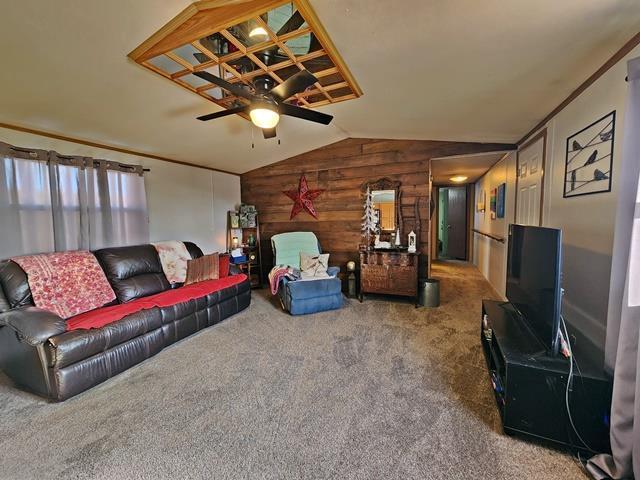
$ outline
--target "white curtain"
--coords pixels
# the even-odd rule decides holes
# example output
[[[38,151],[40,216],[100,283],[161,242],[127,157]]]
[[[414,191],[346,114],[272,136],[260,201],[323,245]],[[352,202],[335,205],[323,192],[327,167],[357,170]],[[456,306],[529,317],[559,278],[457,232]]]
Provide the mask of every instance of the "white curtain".
[[[619,199],[616,218],[610,292],[610,305],[608,319],[606,353],[608,365],[614,364],[614,376],[610,434],[612,455],[598,455],[590,460],[587,467],[594,479],[627,479],[640,478],[640,261],[640,135],[640,57],[628,63],[629,90],[625,119],[622,160],[619,176]]]
[[[22,149],[0,143],[0,258],[9,258],[13,256],[41,252],[89,249],[144,243],[149,241],[147,205],[142,168],[138,166],[126,166],[111,162],[80,157],[63,156],[53,152]]]

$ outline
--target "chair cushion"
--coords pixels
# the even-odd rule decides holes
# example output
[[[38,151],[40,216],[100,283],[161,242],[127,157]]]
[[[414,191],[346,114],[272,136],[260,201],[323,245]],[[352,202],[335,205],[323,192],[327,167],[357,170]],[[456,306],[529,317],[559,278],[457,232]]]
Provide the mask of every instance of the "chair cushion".
[[[320,279],[287,282],[285,286],[285,294],[290,295],[292,299],[307,299],[326,296],[330,295],[341,294],[342,281],[338,278],[328,278],[324,279]]]

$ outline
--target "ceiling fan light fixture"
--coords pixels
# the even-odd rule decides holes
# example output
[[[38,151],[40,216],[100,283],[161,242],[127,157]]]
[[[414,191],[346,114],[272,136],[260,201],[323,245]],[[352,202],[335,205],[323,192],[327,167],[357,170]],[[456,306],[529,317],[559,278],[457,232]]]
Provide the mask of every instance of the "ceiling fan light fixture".
[[[254,102],[249,113],[251,120],[257,127],[264,129],[272,129],[278,124],[280,117],[277,108],[277,106],[270,102],[266,101],[261,101],[259,102]]]
[[[451,176],[450,180],[455,183],[461,183],[467,180],[468,178],[467,176],[461,175],[456,175],[452,177]]]
[[[250,31],[249,36],[249,37],[254,38],[258,37],[265,38],[265,40],[268,36],[268,33],[264,28],[260,26],[256,26]]]

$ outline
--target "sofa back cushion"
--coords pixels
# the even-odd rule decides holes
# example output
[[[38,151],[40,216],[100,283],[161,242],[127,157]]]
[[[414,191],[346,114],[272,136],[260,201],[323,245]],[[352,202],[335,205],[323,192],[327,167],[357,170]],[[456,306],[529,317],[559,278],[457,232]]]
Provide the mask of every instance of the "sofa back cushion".
[[[7,311],[11,309],[8,300],[7,300],[2,287],[2,285],[0,282],[0,313],[6,312]]]
[[[204,255],[202,251],[195,243],[191,242],[183,241],[184,244],[192,259],[196,259],[201,257]]]
[[[133,246],[101,249],[94,252],[108,279],[119,301],[123,303],[167,290],[170,286],[164,274],[157,252],[152,245]]]
[[[0,312],[6,309],[10,309],[27,306],[33,306],[33,300],[30,288],[27,280],[27,276],[20,266],[10,260],[0,261],[0,290],[2,290],[2,296],[6,302],[6,306],[0,298]]]

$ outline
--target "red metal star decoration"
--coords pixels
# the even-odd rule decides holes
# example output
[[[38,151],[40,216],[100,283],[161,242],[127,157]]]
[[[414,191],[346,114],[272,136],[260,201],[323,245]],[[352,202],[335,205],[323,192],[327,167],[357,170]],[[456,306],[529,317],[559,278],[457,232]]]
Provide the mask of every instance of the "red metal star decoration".
[[[326,191],[322,189],[310,190],[308,186],[307,181],[304,175],[300,177],[298,190],[283,191],[284,194],[294,201],[290,216],[290,220],[303,210],[305,210],[315,218],[317,219],[317,212],[313,205],[313,200],[317,198],[320,194]]]

